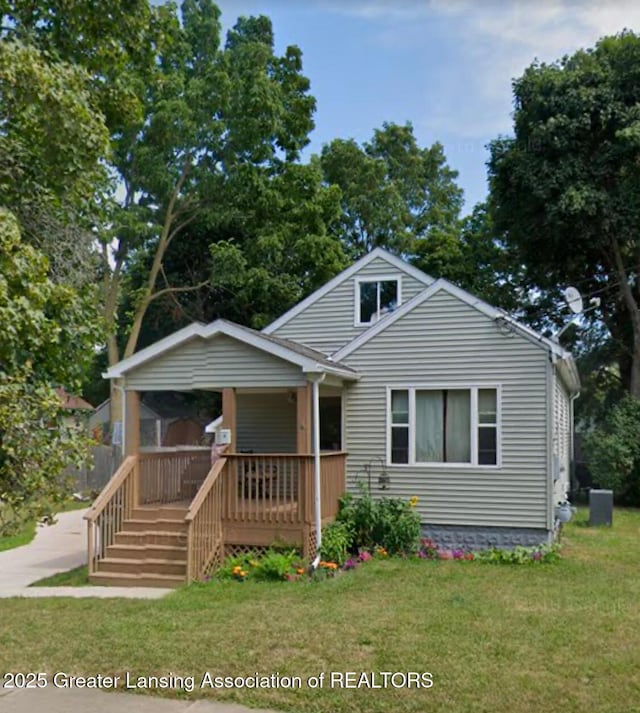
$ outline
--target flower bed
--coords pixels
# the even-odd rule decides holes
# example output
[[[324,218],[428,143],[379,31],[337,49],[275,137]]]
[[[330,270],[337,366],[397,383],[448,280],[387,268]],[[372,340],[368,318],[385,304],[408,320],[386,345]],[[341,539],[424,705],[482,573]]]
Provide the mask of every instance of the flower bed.
[[[556,562],[559,558],[559,545],[543,545],[531,547],[518,546],[511,550],[495,548],[480,550],[449,549],[441,548],[430,538],[421,538],[420,547],[417,554],[419,558],[429,560],[443,560],[476,561],[493,564],[531,564]]]
[[[323,528],[322,544],[319,554],[322,559],[316,568],[305,562],[294,549],[270,549],[263,554],[250,553],[228,558],[216,574],[216,578],[243,582],[248,580],[263,581],[303,581],[325,579],[345,571],[349,571],[375,558],[401,557],[435,561],[480,562],[494,564],[538,564],[558,561],[558,546],[516,547],[511,551],[494,548],[483,550],[448,549],[439,547],[431,538],[420,538],[420,521],[415,510],[418,500],[415,496],[406,501],[384,498],[375,502],[368,493],[363,491],[358,499],[348,495],[343,498],[336,521]]]

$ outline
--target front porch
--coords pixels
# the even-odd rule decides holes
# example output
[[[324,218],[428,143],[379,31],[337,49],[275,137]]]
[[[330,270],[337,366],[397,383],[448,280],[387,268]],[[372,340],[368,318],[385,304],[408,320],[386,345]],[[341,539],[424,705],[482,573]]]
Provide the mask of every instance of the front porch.
[[[322,524],[334,518],[345,487],[345,464],[342,395],[346,384],[359,378],[355,372],[302,345],[219,320],[207,326],[195,324],[147,348],[111,368],[105,376],[117,380],[124,391],[124,462],[87,514],[89,533],[89,569],[91,580],[110,584],[118,573],[137,584],[174,584],[199,578],[220,563],[225,555],[282,543],[299,549],[306,558],[315,556]],[[149,452],[141,452],[139,422],[141,391],[213,391],[221,394],[222,413],[213,426],[219,447]],[[181,560],[183,570],[178,574],[175,560]]]
[[[211,466],[209,449],[137,454],[128,457],[88,513],[89,571],[91,582],[103,584],[173,586],[199,578],[214,568],[228,555],[281,543],[298,549],[309,559],[315,554],[314,489],[314,454],[229,454]],[[326,523],[335,517],[339,498],[344,492],[345,455],[342,451],[320,453],[322,522]]]

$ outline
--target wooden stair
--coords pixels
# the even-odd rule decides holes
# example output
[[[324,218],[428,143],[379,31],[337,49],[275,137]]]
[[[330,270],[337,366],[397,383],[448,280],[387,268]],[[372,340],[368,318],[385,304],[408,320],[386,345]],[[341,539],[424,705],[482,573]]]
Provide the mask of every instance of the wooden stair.
[[[187,574],[187,524],[184,519],[190,504],[185,502],[134,508],[129,519],[124,520],[122,528],[116,533],[114,543],[106,548],[105,556],[97,561],[97,571],[89,576],[93,585],[132,587],[137,586],[173,588],[185,583]]]

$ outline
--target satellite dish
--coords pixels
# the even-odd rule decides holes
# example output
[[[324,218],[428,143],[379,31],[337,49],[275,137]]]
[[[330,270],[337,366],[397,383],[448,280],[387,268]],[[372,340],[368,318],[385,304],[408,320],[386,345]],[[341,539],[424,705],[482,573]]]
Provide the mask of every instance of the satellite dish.
[[[570,286],[564,290],[563,296],[569,308],[574,314],[580,314],[583,310],[583,300],[581,295],[577,288]]]

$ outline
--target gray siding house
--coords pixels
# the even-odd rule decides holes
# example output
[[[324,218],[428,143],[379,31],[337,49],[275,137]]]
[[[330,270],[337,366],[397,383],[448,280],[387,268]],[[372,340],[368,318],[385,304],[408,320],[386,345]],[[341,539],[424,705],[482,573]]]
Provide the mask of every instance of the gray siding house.
[[[374,496],[417,497],[424,532],[442,544],[471,547],[527,545],[550,541],[557,527],[556,506],[567,498],[572,444],[573,404],[580,385],[573,357],[560,346],[447,281],[432,278],[383,250],[376,248],[260,332],[222,320],[188,326],[112,367],[106,374],[124,386],[127,396],[127,453],[138,458],[139,438],[136,428],[140,391],[195,390],[221,391],[223,405],[218,439],[225,442],[224,466],[214,466],[192,504],[195,512],[220,482],[220,552],[234,552],[284,539],[314,553],[322,524],[335,516],[339,494],[365,483]],[[168,501],[169,495],[158,496],[156,475],[154,498],[143,495],[144,477],[134,488],[139,502]],[[131,472],[152,466],[130,461]]]
[[[383,469],[390,480],[384,495],[419,498],[418,507],[426,532],[439,542],[471,546],[531,544],[549,540],[557,526],[555,509],[568,495],[573,426],[573,401],[580,389],[574,360],[563,348],[443,279],[435,280],[381,250],[375,250],[266,328],[266,333],[294,339],[329,353],[332,359],[354,369],[360,378],[343,389],[344,447],[347,452],[347,486],[352,492],[363,475]],[[397,299],[390,310],[379,299],[391,282],[397,285]],[[375,284],[377,312],[359,314]]]

